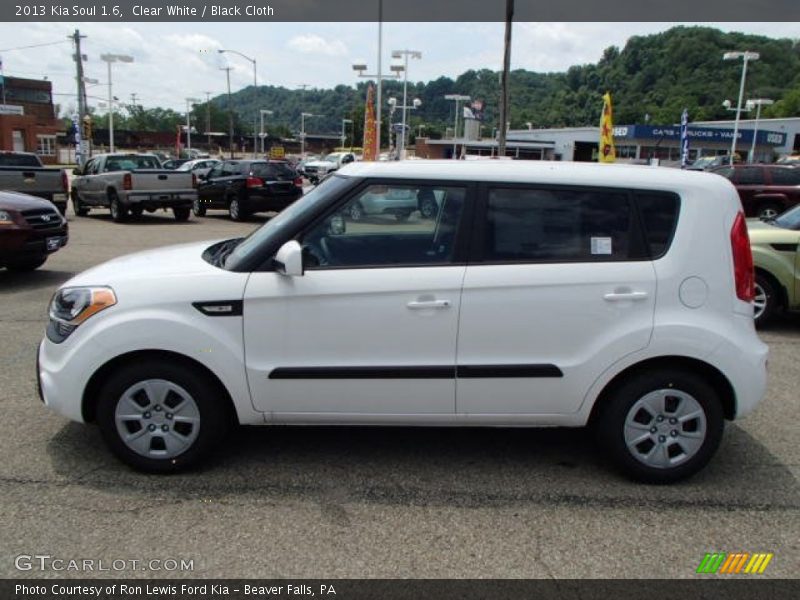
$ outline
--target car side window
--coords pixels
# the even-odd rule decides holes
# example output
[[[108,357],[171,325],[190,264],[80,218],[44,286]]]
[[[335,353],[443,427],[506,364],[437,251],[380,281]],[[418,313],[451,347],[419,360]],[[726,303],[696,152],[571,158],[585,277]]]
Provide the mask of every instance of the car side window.
[[[637,192],[635,196],[641,217],[646,241],[651,258],[657,259],[665,255],[672,241],[677,224],[680,202],[678,195],[668,193],[648,192]]]
[[[772,182],[775,185],[800,185],[800,169],[794,168],[776,168],[771,170]]]
[[[239,163],[225,162],[222,168],[222,176],[226,177],[235,175],[240,172],[240,168],[238,164]]]
[[[736,182],[741,185],[761,185],[765,184],[763,170],[759,167],[745,167],[738,170]]]
[[[484,230],[484,262],[601,262],[626,260],[643,257],[628,194],[622,191],[566,190],[527,188],[489,188]]]
[[[217,164],[209,171],[208,176],[209,179],[214,178],[220,177],[222,173],[222,166],[221,164]]]
[[[84,168],[83,173],[86,175],[91,175],[95,173],[96,169],[97,161],[93,159],[89,161],[88,161]]]
[[[456,243],[456,238],[467,192],[463,187],[393,185],[370,185],[340,206],[336,211],[317,222],[300,237],[307,268],[348,268],[439,265],[452,263]]]

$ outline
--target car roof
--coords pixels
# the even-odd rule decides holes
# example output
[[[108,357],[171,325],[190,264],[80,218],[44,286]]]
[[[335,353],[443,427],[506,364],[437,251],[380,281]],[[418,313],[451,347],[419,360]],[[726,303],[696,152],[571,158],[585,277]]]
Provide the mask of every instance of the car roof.
[[[608,164],[576,162],[492,160],[480,161],[440,160],[418,160],[418,161],[358,162],[350,163],[339,170],[337,174],[358,177],[449,180],[463,182],[481,181],[505,183],[533,183],[558,185],[611,186],[625,188],[673,191],[682,188],[693,188],[718,189],[722,186],[732,190],[731,182],[720,176],[712,173],[657,166],[621,164]]]

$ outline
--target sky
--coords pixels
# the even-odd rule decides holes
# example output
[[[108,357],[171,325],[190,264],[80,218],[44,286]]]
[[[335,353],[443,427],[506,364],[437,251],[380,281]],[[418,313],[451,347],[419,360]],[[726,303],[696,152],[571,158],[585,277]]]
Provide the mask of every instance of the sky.
[[[352,86],[359,80],[351,66],[359,61],[367,64],[369,74],[376,71],[378,27],[376,23],[113,23],[0,23],[0,54],[5,75],[35,78],[48,77],[53,83],[54,101],[65,108],[74,107],[76,90],[72,43],[65,38],[78,28],[85,37],[81,52],[86,55],[85,76],[101,82],[87,88],[91,106],[107,97],[107,64],[99,59],[102,53],[126,54],[135,58],[132,64],[115,63],[112,74],[113,95],[128,104],[136,93],[136,103],[149,108],[157,106],[186,112],[186,97],[205,99],[207,91],[213,97],[226,91],[225,66],[233,67],[230,78],[233,92],[253,83],[253,64],[232,54],[219,54],[218,49],[233,49],[256,59],[258,83],[288,87],[330,88],[340,84]],[[410,61],[408,77],[412,81],[429,81],[444,75],[453,79],[468,69],[500,69],[502,64],[504,23],[383,23],[383,71],[388,72],[392,50],[408,49],[422,51],[422,59]],[[565,71],[571,65],[598,62],[606,46],[624,46],[628,37],[660,32],[682,23],[514,23],[511,61],[512,69],[521,68],[541,72]],[[800,38],[800,23],[688,23],[775,37]],[[16,49],[41,44],[51,45]]]

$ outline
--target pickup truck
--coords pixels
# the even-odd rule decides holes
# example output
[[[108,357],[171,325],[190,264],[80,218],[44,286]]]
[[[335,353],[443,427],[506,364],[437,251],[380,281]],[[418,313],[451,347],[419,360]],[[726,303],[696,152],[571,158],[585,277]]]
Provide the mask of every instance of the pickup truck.
[[[305,175],[313,184],[317,184],[325,175],[337,170],[345,165],[355,161],[355,154],[348,152],[335,152],[327,155],[317,160],[306,162],[303,167],[303,171]]]
[[[72,197],[74,212],[79,216],[85,216],[91,209],[101,207],[110,209],[112,219],[116,222],[124,222],[130,214],[138,218],[144,211],[153,212],[158,209],[172,209],[176,220],[185,221],[190,217],[192,205],[197,197],[195,176],[191,173],[161,169],[159,159],[153,154],[133,154],[117,153],[96,155],[87,162],[84,167],[73,172]]]
[[[0,190],[20,192],[46,199],[56,205],[61,213],[65,215],[67,202],[68,182],[67,173],[61,169],[44,167],[38,156],[32,153],[18,152],[0,152]]]

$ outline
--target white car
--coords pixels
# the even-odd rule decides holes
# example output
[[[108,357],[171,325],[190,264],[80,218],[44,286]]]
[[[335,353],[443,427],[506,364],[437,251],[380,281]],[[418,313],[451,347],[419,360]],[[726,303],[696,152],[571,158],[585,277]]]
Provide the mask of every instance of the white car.
[[[304,162],[303,169],[304,174],[312,183],[316,183],[328,174],[335,171],[344,166],[355,161],[355,154],[348,152],[335,152],[314,160]]]
[[[558,426],[594,428],[612,460],[631,478],[666,483],[694,474],[708,462],[720,443],[725,419],[741,418],[754,410],[765,392],[767,348],[756,335],[753,322],[753,266],[747,231],[736,189],[725,179],[707,174],[637,166],[539,162],[420,161],[348,165],[244,239],[185,244],[121,257],[82,273],[63,285],[53,297],[46,335],[38,351],[39,384],[45,405],[72,420],[97,423],[112,451],[127,464],[144,471],[173,472],[199,462],[234,424],[301,425]],[[387,186],[395,192],[430,190],[441,203],[435,219],[347,221],[350,205]]]

